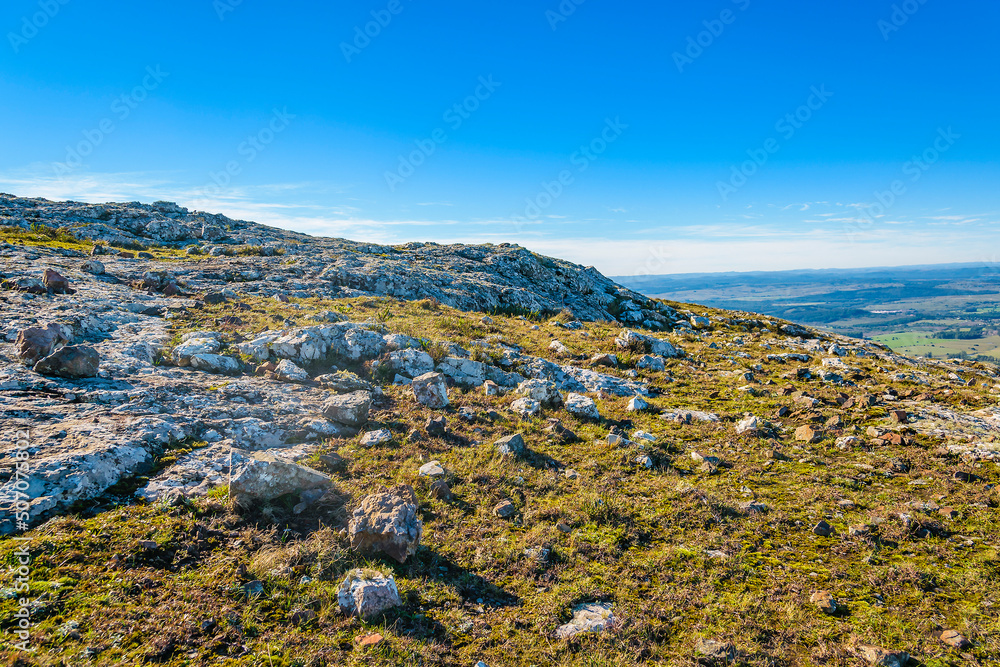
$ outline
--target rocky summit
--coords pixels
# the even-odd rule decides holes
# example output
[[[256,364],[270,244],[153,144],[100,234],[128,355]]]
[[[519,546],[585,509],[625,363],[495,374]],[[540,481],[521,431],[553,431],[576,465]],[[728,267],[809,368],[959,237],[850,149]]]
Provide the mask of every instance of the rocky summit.
[[[8,566],[0,610],[11,645],[29,636],[35,652],[9,654],[17,665],[531,665],[568,664],[927,665],[996,664],[1000,659],[997,582],[1000,573],[1000,375],[981,363],[905,358],[872,341],[846,338],[769,317],[649,299],[587,268],[510,245],[378,245],[309,236],[160,202],[93,205],[0,195],[0,452],[0,550]]]

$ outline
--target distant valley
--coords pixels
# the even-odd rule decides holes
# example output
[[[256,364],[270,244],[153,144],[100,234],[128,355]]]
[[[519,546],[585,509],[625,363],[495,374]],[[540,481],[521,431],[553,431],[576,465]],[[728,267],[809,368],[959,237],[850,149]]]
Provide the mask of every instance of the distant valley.
[[[971,264],[950,264],[896,267],[739,273],[678,274],[647,276],[616,276],[614,280],[646,295],[688,303],[700,303],[721,308],[762,313],[824,328],[842,334],[879,340],[898,352],[917,356],[973,358],[1000,364],[1000,263],[984,262]]]

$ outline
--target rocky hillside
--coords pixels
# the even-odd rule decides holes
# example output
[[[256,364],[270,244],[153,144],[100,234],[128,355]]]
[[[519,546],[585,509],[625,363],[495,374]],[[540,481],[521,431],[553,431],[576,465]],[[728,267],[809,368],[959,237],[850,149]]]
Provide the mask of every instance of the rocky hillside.
[[[268,296],[282,292],[298,297],[339,298],[376,295],[407,299],[432,298],[457,309],[489,312],[554,314],[565,309],[583,321],[614,320],[656,328],[669,328],[675,319],[673,311],[611,281],[592,267],[584,267],[562,260],[540,256],[516,245],[443,245],[425,243],[385,246],[328,238],[317,238],[249,222],[187,209],[169,202],[94,205],[21,198],[0,193],[0,225],[30,230],[33,225],[62,228],[87,243],[97,244],[98,252],[165,254],[203,252],[214,261],[198,263],[198,270],[190,275],[178,266],[177,280],[190,282],[193,289],[210,286],[212,281],[239,282],[243,292]]]
[[[5,457],[0,498],[0,552],[9,569],[0,600],[0,622],[10,665],[640,665],[984,665],[998,662],[1000,384],[995,369],[977,364],[906,359],[868,341],[841,338],[766,317],[648,300],[587,269],[510,246],[369,245],[301,235],[158,203],[87,205],[1,196],[0,201],[0,449]]]

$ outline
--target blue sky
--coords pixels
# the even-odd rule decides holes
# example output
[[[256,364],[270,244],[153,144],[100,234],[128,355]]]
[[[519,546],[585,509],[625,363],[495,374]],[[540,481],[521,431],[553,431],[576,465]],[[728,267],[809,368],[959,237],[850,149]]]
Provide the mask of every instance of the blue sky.
[[[419,0],[259,3],[235,0],[128,3],[72,0],[7,0],[0,9],[0,190],[22,195],[88,201],[161,199],[301,231],[373,241],[508,242],[594,266],[609,274],[843,267],[961,261],[995,262],[1000,219],[1000,130],[997,126],[1000,4],[983,0],[844,1],[722,0],[694,3],[612,3],[602,0],[483,3]]]

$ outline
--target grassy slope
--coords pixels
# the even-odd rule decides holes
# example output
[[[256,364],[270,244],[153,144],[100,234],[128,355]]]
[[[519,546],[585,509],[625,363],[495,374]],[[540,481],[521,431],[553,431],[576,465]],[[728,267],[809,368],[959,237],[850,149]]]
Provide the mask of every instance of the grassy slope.
[[[543,420],[520,422],[504,409],[511,399],[455,390],[447,412],[452,437],[409,441],[407,433],[438,413],[415,403],[405,388],[390,386],[373,420],[396,434],[392,443],[368,450],[346,440],[325,443],[349,461],[344,469],[329,472],[318,458],[310,464],[333,474],[341,500],[294,516],[291,500],[239,515],[221,494],[180,507],[98,504],[79,516],[57,519],[30,532],[36,655],[22,664],[313,665],[515,664],[582,665],[692,664],[692,647],[700,636],[734,641],[752,665],[855,665],[848,649],[859,641],[910,651],[928,666],[964,663],[932,634],[955,627],[978,644],[970,653],[983,664],[1000,661],[997,534],[1000,527],[997,489],[950,479],[959,462],[937,452],[937,442],[919,436],[911,446],[839,451],[832,435],[811,445],[792,443],[791,432],[808,418],[802,412],[785,419],[775,441],[734,435],[733,422],[746,410],[768,418],[781,405],[794,405],[777,390],[787,384],[823,399],[822,416],[843,415],[847,434],[886,423],[884,407],[839,409],[834,388],[795,379],[795,366],[763,361],[768,333],[733,329],[707,333],[703,340],[668,336],[689,351],[689,358],[668,361],[667,373],[642,373],[665,393],[652,401],[656,408],[689,407],[717,411],[725,418],[720,424],[678,425],[649,414],[629,415],[624,397],[597,400],[604,417],[626,419],[659,437],[643,451],[656,462],[651,470],[633,463],[640,451],[606,445],[607,424],[584,423],[561,411],[549,411],[581,436],[582,442],[562,445],[547,438]],[[329,308],[380,321],[390,330],[460,342],[493,334],[549,359],[548,343],[554,336],[580,355],[613,350],[614,327],[592,323],[584,334],[515,318],[496,317],[493,325],[481,325],[478,315],[385,300],[275,302],[247,299],[250,310],[233,311],[231,304],[193,311],[176,323],[178,332],[205,327],[249,334],[289,317],[298,325],[310,324],[308,314]],[[363,494],[402,481],[417,488],[425,530],[421,551],[404,565],[352,554],[338,530]],[[406,604],[385,618],[367,624],[338,614],[335,590],[347,569],[366,564],[394,574]],[[565,642],[550,637],[579,601],[612,600],[622,626],[614,633]],[[935,499],[958,510],[958,518],[922,517],[942,527],[942,535],[918,540],[889,515],[909,501]],[[431,458],[445,464],[454,495],[450,502],[431,498],[415,471]],[[982,386],[966,387],[934,400],[969,410],[997,402]],[[522,432],[533,454],[522,461],[494,455],[492,441],[511,432]],[[848,609],[838,617],[825,616],[808,603],[812,592],[828,588]],[[736,374],[761,361],[757,378],[769,394],[756,398],[736,389],[747,382]],[[699,471],[689,452],[717,455],[731,465],[712,476]],[[771,506],[767,515],[743,515],[736,505],[753,497]],[[508,498],[521,510],[513,521],[494,517],[491,508]],[[871,537],[848,537],[847,528],[887,518]],[[3,637],[9,640],[14,601],[0,601]],[[354,639],[378,631],[387,639],[372,649],[357,648]],[[838,531],[833,538],[816,537],[810,528],[825,517]],[[264,595],[248,600],[241,586],[254,578],[264,582]],[[220,327],[215,319],[232,312],[244,320],[242,327]],[[0,541],[0,558],[12,565],[15,543]],[[297,626],[293,612],[314,609],[317,618]],[[999,480],[994,464],[975,469],[991,483]],[[911,473],[889,474],[895,460],[909,461]],[[477,411],[475,424],[458,417],[462,405]],[[551,548],[548,562],[539,562],[528,549]],[[774,462],[766,450],[778,447],[791,461]],[[872,373],[875,363],[853,358],[850,363]],[[735,334],[747,344],[726,349]],[[155,540],[157,549],[139,547],[139,540]],[[841,498],[854,501],[852,510],[838,507]],[[934,480],[930,486],[910,485],[922,477]],[[580,477],[568,480],[564,468],[575,468]],[[706,550],[721,550],[727,558],[712,558]]]

